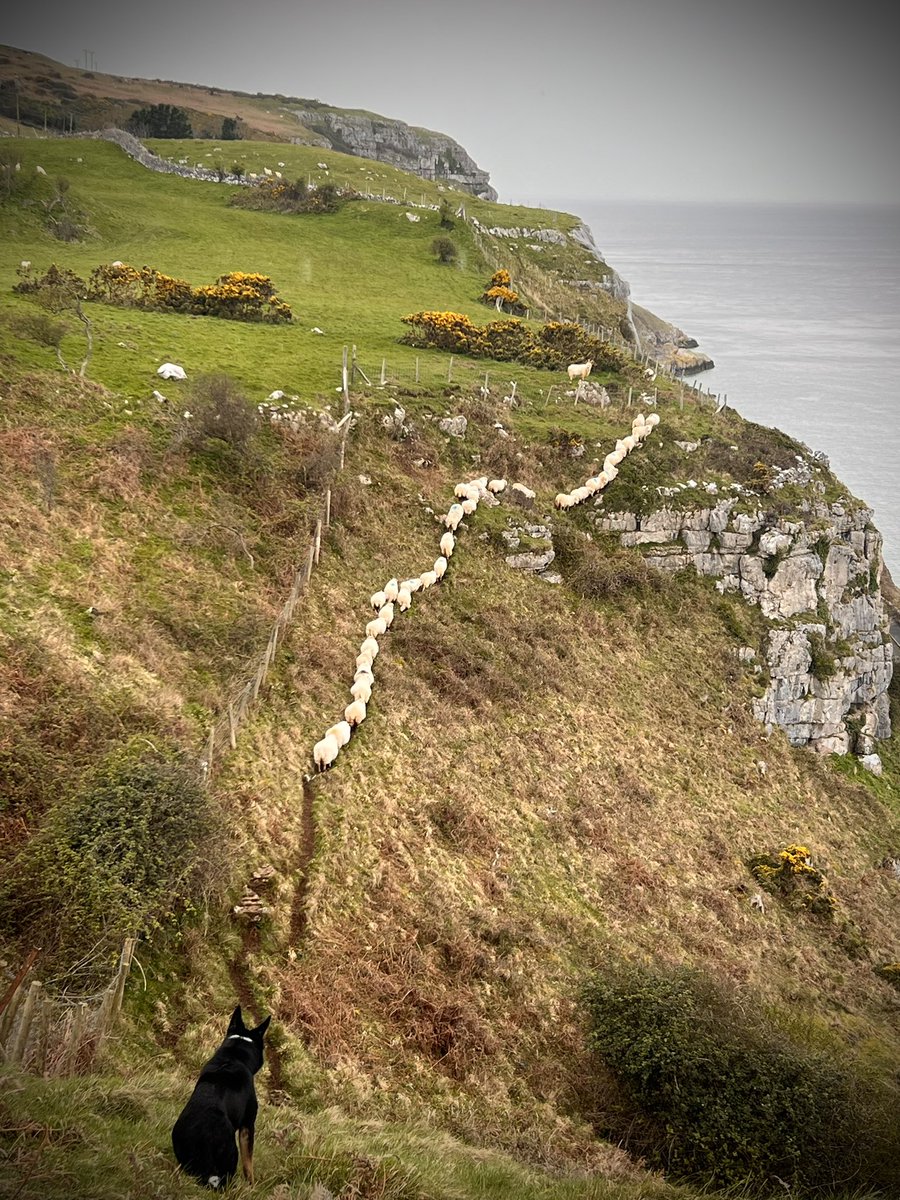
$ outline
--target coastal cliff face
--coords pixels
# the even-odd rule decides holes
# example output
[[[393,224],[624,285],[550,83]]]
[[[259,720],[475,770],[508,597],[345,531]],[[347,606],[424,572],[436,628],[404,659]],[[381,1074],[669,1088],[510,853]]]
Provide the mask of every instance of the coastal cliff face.
[[[460,144],[444,134],[412,127],[401,121],[331,109],[293,109],[289,109],[304,126],[320,136],[333,150],[385,162],[429,180],[445,180],[479,197],[493,201],[497,200],[497,193],[490,185],[488,172],[481,170]]]
[[[740,592],[748,602],[758,606],[771,625],[761,662],[753,648],[745,647],[739,653],[747,668],[766,682],[764,692],[754,703],[755,715],[768,725],[783,727],[791,743],[825,753],[854,751],[862,756],[873,755],[877,741],[891,736],[888,690],[893,671],[892,646],[880,587],[882,535],[872,526],[872,511],[839,503],[810,504],[802,519],[789,519],[760,507],[752,511],[735,511],[739,501],[731,497],[708,507],[679,511],[668,507],[642,516],[626,511],[596,516],[596,529],[619,534],[623,546],[644,547],[645,561],[663,571],[676,571],[691,567],[718,580],[719,591]]]

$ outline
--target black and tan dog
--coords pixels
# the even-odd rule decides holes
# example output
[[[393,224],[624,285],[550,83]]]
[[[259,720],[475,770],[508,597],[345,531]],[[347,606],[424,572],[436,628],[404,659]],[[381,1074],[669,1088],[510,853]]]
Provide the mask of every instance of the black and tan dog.
[[[192,1095],[176,1122],[172,1132],[173,1149],[181,1168],[204,1184],[215,1189],[225,1187],[236,1172],[239,1158],[235,1135],[240,1147],[240,1159],[246,1179],[253,1184],[253,1162],[254,1129],[258,1106],[254,1085],[254,1076],[262,1066],[264,1035],[272,1017],[268,1017],[256,1028],[246,1029],[239,1005],[233,1012],[224,1041],[213,1056],[204,1066]]]

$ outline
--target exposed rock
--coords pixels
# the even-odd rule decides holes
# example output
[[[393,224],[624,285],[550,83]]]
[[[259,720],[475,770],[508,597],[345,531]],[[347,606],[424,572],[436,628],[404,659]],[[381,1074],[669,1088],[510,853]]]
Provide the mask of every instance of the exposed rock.
[[[465,437],[468,422],[466,417],[461,414],[454,417],[448,417],[441,419],[438,423],[439,429],[451,436],[459,438]]]
[[[489,174],[480,168],[458,142],[442,133],[411,127],[402,121],[369,114],[353,113],[321,107],[313,109],[290,109],[301,123],[323,139],[336,151],[385,162],[429,180],[445,180],[477,196],[490,200],[497,200],[497,192],[489,185]]]
[[[505,560],[507,564],[515,569],[536,572],[544,571],[553,561],[556,553],[550,549],[542,553],[526,552],[515,555],[507,556]]]
[[[883,765],[879,755],[874,753],[861,756],[859,760],[862,766],[876,776],[881,776],[883,772]]]
[[[681,512],[665,507],[641,517],[632,512],[597,513],[593,521],[599,530],[619,533],[623,546],[646,546],[645,561],[662,571],[673,572],[692,566],[702,574],[716,578],[719,591],[738,591],[777,625],[770,630],[764,657],[770,680],[763,696],[754,701],[754,714],[767,725],[782,727],[794,745],[808,745],[821,753],[873,753],[877,741],[890,736],[888,688],[893,670],[893,648],[877,580],[881,570],[881,539],[866,508],[812,503],[808,515],[811,525],[758,511],[731,515],[738,499],[730,497],[714,506]],[[762,670],[750,648],[741,648],[739,659],[757,674]],[[756,551],[752,541],[762,528]],[[823,614],[818,620],[805,614]]]

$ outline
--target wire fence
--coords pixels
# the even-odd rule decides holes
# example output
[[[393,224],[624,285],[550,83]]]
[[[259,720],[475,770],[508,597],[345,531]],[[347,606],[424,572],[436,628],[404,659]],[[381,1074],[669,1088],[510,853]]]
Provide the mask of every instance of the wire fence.
[[[102,991],[86,997],[51,996],[40,980],[32,976],[40,951],[32,950],[0,1000],[0,1055],[8,1065],[43,1076],[67,1076],[86,1073],[92,1068],[116,1022],[122,1006],[125,986],[133,962],[136,938],[128,938],[124,941],[115,975]]]

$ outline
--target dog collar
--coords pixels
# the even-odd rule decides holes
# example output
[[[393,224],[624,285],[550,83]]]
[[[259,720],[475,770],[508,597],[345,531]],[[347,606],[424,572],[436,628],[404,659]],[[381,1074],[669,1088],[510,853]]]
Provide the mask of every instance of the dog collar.
[[[237,1039],[246,1041],[252,1043],[253,1039],[249,1037],[243,1035],[239,1035],[229,1035],[225,1040],[232,1040]]]

